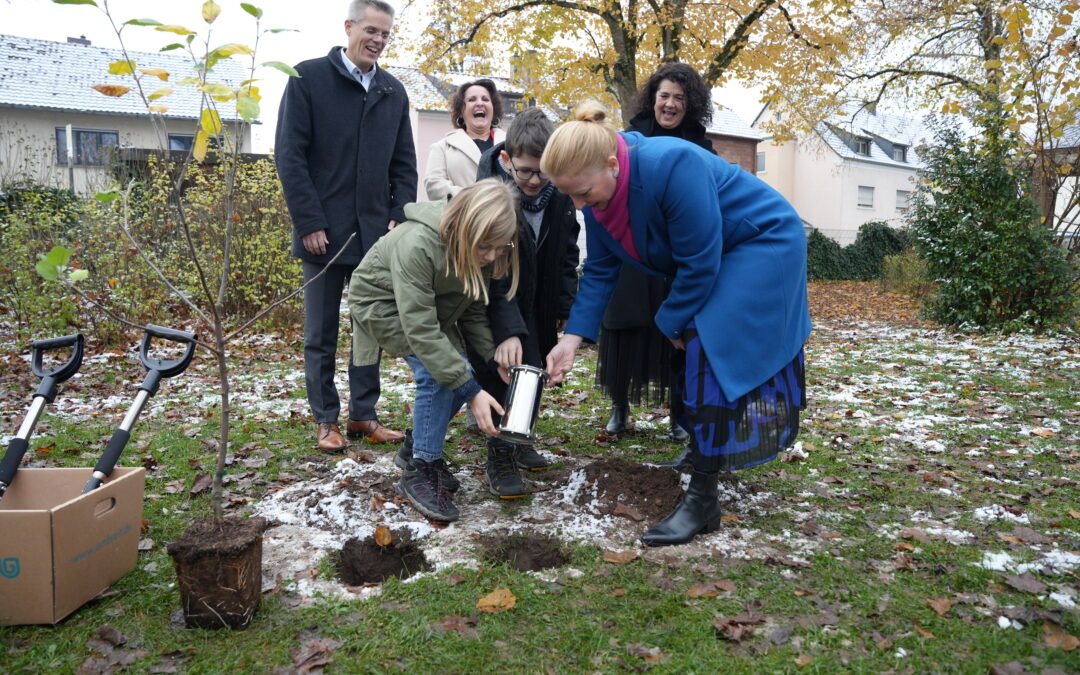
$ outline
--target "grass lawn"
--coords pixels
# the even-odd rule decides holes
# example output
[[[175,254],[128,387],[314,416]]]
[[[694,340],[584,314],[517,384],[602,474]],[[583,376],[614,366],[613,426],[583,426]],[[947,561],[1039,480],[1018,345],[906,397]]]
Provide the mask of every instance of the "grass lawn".
[[[587,352],[566,387],[547,393],[540,429],[546,451],[559,461],[529,499],[502,505],[482,490],[482,442],[454,423],[448,445],[463,477],[462,520],[446,529],[433,529],[406,505],[374,506],[370,491],[355,501],[334,501],[362,480],[394,477],[387,449],[356,444],[346,460],[316,453],[303,392],[300,339],[295,335],[265,335],[239,346],[234,357],[236,415],[227,487],[231,514],[289,514],[294,539],[267,531],[264,604],[247,631],[212,631],[183,628],[173,568],[164,546],[209,509],[203,476],[211,472],[216,416],[212,364],[203,358],[182,376],[164,383],[137,427],[120,464],[148,468],[142,540],[136,569],[56,626],[0,627],[0,672],[171,673],[553,672],[1080,673],[1080,487],[1080,344],[1065,336],[960,335],[919,323],[906,300],[881,293],[874,284],[813,284],[815,331],[806,349],[809,398],[799,444],[773,462],[741,472],[722,486],[726,516],[721,530],[684,547],[644,550],[634,540],[647,523],[597,513],[560,497],[578,470],[592,461],[613,457],[635,462],[672,457],[679,449],[664,438],[665,410],[635,407],[636,431],[610,443],[601,434],[609,407],[592,385],[593,352]],[[133,352],[91,345],[92,355],[42,418],[25,466],[91,467],[143,378]],[[376,586],[348,587],[335,578],[335,556],[345,538],[367,536],[380,523],[412,528],[434,570]],[[549,535],[560,541],[567,563],[541,572],[521,572],[484,556],[479,540],[495,531]],[[22,344],[0,343],[0,419],[7,434],[15,431],[36,386]],[[402,361],[387,361],[383,419],[400,429],[408,425],[408,375]],[[478,609],[478,600],[506,588],[514,598],[491,613]]]

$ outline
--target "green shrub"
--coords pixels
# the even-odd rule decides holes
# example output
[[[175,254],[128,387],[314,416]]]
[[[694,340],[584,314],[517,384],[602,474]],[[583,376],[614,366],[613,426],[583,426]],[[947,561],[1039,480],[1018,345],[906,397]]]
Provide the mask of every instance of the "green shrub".
[[[920,299],[933,291],[933,286],[927,277],[926,266],[912,248],[898,254],[886,256],[883,262],[881,275],[882,285],[885,290],[903,293]]]
[[[941,127],[935,131],[935,143],[922,152],[925,163],[924,182],[916,191],[910,216],[917,250],[936,289],[923,306],[929,318],[948,325],[999,330],[1054,327],[1070,321],[1076,310],[1075,276],[1066,259],[1063,249],[1052,242],[1050,231],[1040,225],[1037,207],[1031,196],[1027,176],[1011,163],[1011,138],[991,125],[978,140],[964,140],[955,128]]]
[[[68,191],[23,181],[0,189],[0,310],[19,342],[71,332],[71,327],[80,324],[81,318],[78,302],[68,295],[58,295],[53,286],[38,275],[34,268],[35,262],[55,245],[71,247],[80,235],[81,204]]]
[[[836,241],[813,229],[808,238],[808,279],[813,280],[848,280],[865,281],[881,278],[882,265],[886,256],[898,254],[910,245],[910,235],[907,231],[893,228],[881,220],[866,223],[860,227],[855,242],[843,248]]]

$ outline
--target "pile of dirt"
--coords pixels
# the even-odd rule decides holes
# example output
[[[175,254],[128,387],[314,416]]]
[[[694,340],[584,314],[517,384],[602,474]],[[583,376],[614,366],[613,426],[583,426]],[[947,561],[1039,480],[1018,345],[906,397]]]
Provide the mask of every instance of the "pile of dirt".
[[[545,569],[561,567],[570,561],[569,556],[564,552],[558,539],[547,535],[517,533],[510,535],[488,535],[480,538],[482,557],[491,564],[506,564],[519,571],[539,571]]]
[[[594,499],[600,513],[626,517],[631,520],[655,522],[667,516],[677,504],[683,495],[680,474],[671,469],[648,466],[616,458],[604,458],[584,467],[587,482],[586,487],[577,494],[576,503],[583,504]]]
[[[427,571],[431,569],[424,553],[415,542],[410,532],[405,529],[390,531],[391,541],[385,545],[380,545],[376,540],[377,534],[362,539],[352,538],[345,542],[338,558],[337,567],[338,578],[345,584],[352,586],[360,586],[367,584],[381,583],[390,577],[407,578],[420,571]]]

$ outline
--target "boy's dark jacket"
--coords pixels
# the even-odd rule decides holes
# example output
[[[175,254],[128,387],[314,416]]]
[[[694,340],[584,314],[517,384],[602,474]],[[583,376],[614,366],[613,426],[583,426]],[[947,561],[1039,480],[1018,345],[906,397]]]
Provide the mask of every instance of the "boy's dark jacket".
[[[520,265],[519,287],[514,299],[506,301],[509,279],[492,280],[489,290],[490,301],[488,315],[495,346],[511,336],[519,336],[523,343],[525,363],[543,368],[543,360],[557,342],[556,322],[567,318],[576,295],[579,252],[577,241],[580,229],[571,199],[556,190],[544,210],[538,240],[519,209],[519,233],[517,245]],[[478,169],[477,180],[494,176],[513,184],[513,178],[502,168],[499,157],[504,145],[500,143],[483,153]]]

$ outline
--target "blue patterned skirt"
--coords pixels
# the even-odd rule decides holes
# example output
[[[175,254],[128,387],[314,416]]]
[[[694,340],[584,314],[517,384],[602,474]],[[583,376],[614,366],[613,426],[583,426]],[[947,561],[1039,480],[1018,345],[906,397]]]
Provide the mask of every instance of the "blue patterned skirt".
[[[685,415],[678,421],[690,432],[695,468],[704,472],[728,471],[764,463],[793,444],[798,433],[800,411],[806,407],[804,353],[801,349],[792,361],[767,381],[735,400],[730,402],[724,395],[708,362],[694,323],[690,322],[683,334],[686,351],[685,365],[676,382],[685,403]]]

